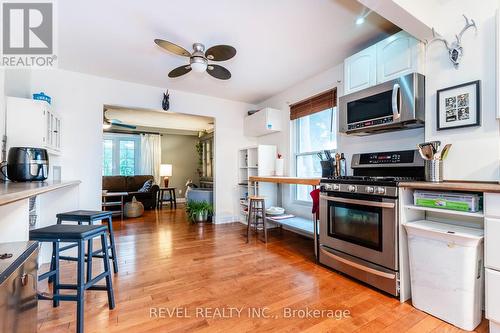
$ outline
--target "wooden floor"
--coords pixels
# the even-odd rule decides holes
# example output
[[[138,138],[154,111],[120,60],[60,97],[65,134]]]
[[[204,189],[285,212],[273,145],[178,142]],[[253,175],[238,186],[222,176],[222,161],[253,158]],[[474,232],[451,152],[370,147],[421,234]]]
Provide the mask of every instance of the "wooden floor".
[[[92,291],[86,292],[85,315],[85,332],[92,332],[303,332],[460,332],[460,330],[412,307],[314,263],[311,240],[286,232],[272,231],[268,245],[254,239],[247,245],[243,236],[244,226],[240,223],[221,225],[192,225],[187,222],[183,209],[174,210],[164,209],[160,212],[149,212],[142,218],[114,223],[120,270],[113,278],[116,306],[114,310],[108,310],[106,292]],[[40,301],[38,319],[40,332],[75,332],[75,306],[74,302],[62,302],[60,308],[52,308],[50,302]],[[66,262],[62,268],[62,281],[73,281],[75,265]],[[483,321],[476,331],[488,332],[487,322]],[[48,290],[46,282],[42,282],[38,289]],[[306,313],[306,309],[322,311]],[[154,315],[161,314],[162,319]]]

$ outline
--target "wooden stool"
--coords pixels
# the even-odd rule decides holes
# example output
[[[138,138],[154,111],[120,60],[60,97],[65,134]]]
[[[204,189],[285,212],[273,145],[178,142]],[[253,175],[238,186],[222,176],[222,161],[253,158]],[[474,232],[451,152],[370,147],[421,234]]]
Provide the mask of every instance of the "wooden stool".
[[[258,227],[262,225],[264,236],[264,242],[268,243],[267,242],[267,234],[266,215],[265,202],[264,197],[256,196],[250,196],[248,199],[248,206],[247,229],[247,243],[249,242],[250,232],[251,228],[253,227],[256,234],[258,235]]]
[[[84,266],[86,257],[85,250],[85,243],[90,241],[95,238],[100,238],[102,248],[107,249],[107,230],[106,226],[94,225],[67,225],[57,224],[54,225],[29,231],[30,239],[41,242],[49,242],[53,243],[52,260],[53,265],[49,271],[39,276],[37,280],[53,277],[53,295],[42,293],[38,294],[38,299],[45,300],[52,300],[53,306],[58,308],[60,301],[73,301],[77,302],[77,318],[76,331],[79,333],[84,333],[84,294],[85,290],[103,290],[107,291],[109,310],[115,307],[111,276],[111,269],[109,263],[108,251],[103,251],[103,257],[104,271],[98,275],[85,282]],[[77,284],[64,284],[60,283],[59,278],[60,274],[59,269],[59,242],[67,242],[74,243],[78,249],[78,254],[76,258],[77,264]],[[76,294],[61,293],[61,290],[68,290],[76,290]],[[97,285],[95,284],[105,278],[105,285]],[[92,258],[92,252],[88,252],[87,258]]]

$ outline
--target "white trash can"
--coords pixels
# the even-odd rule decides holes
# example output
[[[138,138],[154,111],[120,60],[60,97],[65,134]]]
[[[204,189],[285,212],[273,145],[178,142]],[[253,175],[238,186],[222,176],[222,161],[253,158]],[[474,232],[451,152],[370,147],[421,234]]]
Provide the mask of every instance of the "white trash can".
[[[419,309],[465,330],[471,331],[480,324],[482,315],[484,276],[483,251],[483,230],[423,220],[406,224],[405,227],[408,235],[409,257],[412,297],[412,305]]]

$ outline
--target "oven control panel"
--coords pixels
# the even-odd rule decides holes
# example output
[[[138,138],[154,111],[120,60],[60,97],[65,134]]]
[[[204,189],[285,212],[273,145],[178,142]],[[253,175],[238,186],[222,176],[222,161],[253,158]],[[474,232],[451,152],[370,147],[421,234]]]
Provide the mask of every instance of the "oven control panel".
[[[371,153],[354,154],[352,157],[352,162],[351,167],[355,168],[393,167],[424,167],[424,162],[417,150],[406,150],[402,151],[379,152]]]
[[[331,192],[365,194],[380,196],[397,197],[397,187],[389,186],[382,186],[351,184],[324,183],[321,183],[320,188],[321,192],[326,193]]]

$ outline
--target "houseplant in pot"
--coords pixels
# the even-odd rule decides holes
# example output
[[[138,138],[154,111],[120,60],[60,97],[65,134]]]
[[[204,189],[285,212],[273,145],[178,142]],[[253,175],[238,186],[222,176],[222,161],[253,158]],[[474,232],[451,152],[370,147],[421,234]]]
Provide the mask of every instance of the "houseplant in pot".
[[[207,222],[208,218],[213,212],[213,208],[211,204],[205,201],[189,201],[186,206],[187,215],[191,222],[196,223]]]

